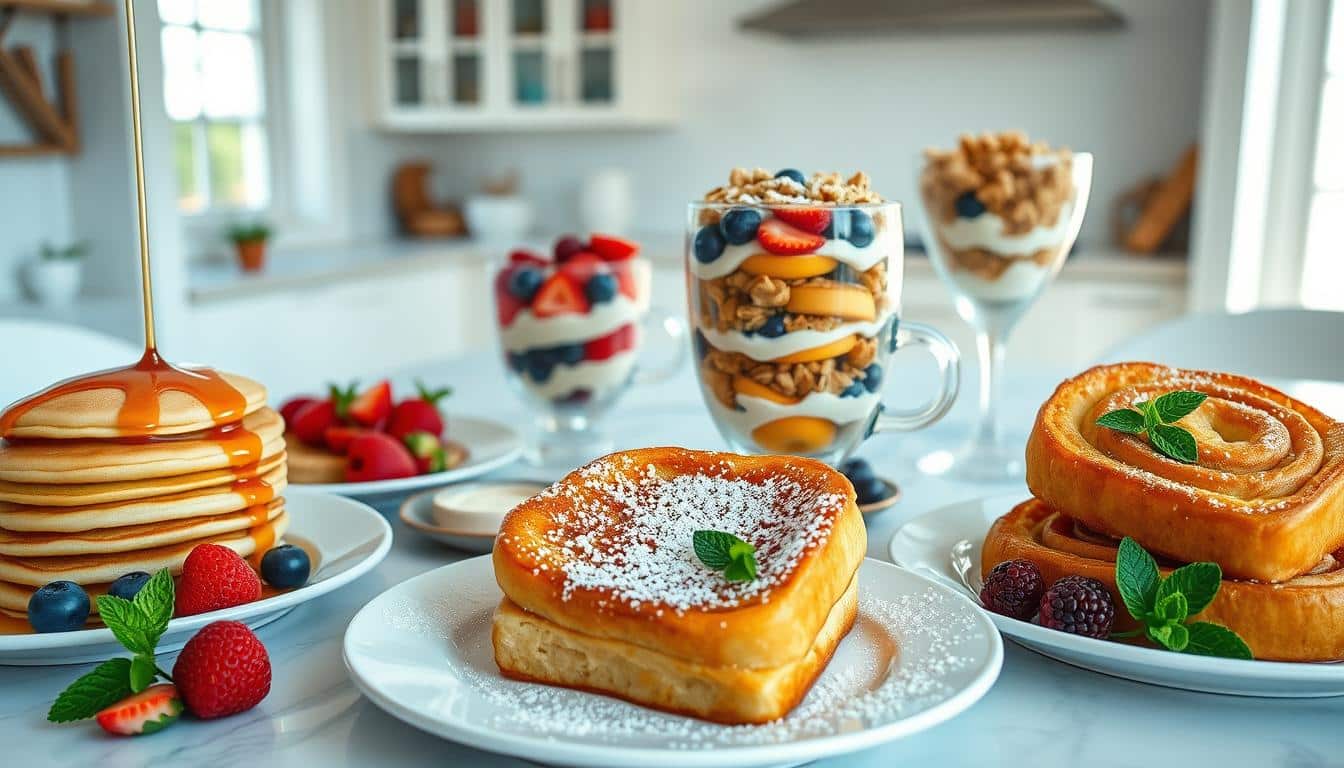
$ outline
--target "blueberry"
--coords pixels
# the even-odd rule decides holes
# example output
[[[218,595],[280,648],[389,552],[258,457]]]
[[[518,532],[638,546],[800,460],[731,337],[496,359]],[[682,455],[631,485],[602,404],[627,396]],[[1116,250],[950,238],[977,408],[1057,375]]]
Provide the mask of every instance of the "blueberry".
[[[854,483],[858,504],[869,504],[886,498],[888,494],[888,489],[885,483],[880,479],[874,476],[860,483]]]
[[[585,286],[585,293],[590,302],[594,304],[602,303],[613,300],[618,290],[617,279],[610,273],[596,273],[589,278]]]
[[[874,473],[870,463],[863,459],[855,457],[847,460],[840,465],[839,471],[856,486],[863,482],[866,482],[874,477]]]
[[[542,383],[549,379],[553,369],[554,363],[549,354],[549,350],[532,350],[527,355],[526,367],[530,378],[537,383]]]
[[[720,222],[720,228],[727,243],[735,245],[745,244],[755,239],[759,227],[762,222],[762,217],[759,211],[749,208],[733,208],[724,214]]]
[[[509,277],[507,286],[510,294],[522,301],[529,303],[544,281],[541,271],[533,268],[522,268],[513,272]]]
[[[71,581],[54,581],[35,591],[28,602],[27,612],[29,621],[34,630],[40,633],[72,631],[82,629],[91,609],[90,598],[83,588]]]
[[[986,212],[985,206],[980,202],[973,192],[968,191],[957,198],[954,203],[955,209],[959,217],[964,218],[974,218]]]
[[[862,382],[858,380],[854,380],[840,393],[840,397],[859,397],[865,392],[864,387]]]
[[[142,571],[137,571],[122,575],[112,582],[107,593],[130,601],[141,589],[150,578],[150,574]]]
[[[519,352],[509,351],[506,356],[507,364],[509,368],[516,372],[520,373],[525,370],[528,358],[526,352]]]
[[[779,178],[783,177],[791,179],[801,185],[806,185],[806,178],[801,171],[791,168],[786,168],[776,173],[774,178]]]
[[[782,315],[772,315],[759,330],[760,335],[769,338],[776,338],[784,335],[786,331]]]
[[[290,544],[286,544],[271,549],[262,557],[260,570],[262,578],[273,587],[282,588],[292,588],[302,586],[308,581],[311,567],[309,556],[303,548]]]
[[[883,371],[879,364],[874,363],[865,368],[865,376],[863,383],[866,389],[870,392],[876,392],[880,387],[882,383]]]
[[[873,220],[869,214],[861,210],[851,210],[849,217],[849,228],[846,240],[856,247],[863,248],[872,243],[875,237],[875,230]]]
[[[557,347],[552,349],[552,361],[558,363],[564,363],[570,365],[575,365],[583,360],[584,356],[584,345],[580,343],[576,343]]]
[[[706,264],[714,262],[721,256],[726,244],[723,234],[718,226],[712,224],[702,227],[696,234],[693,241],[693,252],[697,261]]]

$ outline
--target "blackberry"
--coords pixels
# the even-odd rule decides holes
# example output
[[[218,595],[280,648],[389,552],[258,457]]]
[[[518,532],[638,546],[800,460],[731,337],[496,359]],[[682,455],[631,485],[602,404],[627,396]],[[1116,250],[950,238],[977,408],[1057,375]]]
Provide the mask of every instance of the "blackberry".
[[[1093,578],[1075,575],[1062,578],[1053,584],[1040,600],[1039,625],[1073,634],[1105,640],[1109,635],[1113,624],[1115,611],[1113,599],[1103,583]]]
[[[1038,610],[1045,587],[1042,575],[1035,564],[1026,560],[1018,559],[999,563],[991,569],[984,582],[980,595],[981,602],[987,609],[999,614],[1022,620],[1029,620]]]

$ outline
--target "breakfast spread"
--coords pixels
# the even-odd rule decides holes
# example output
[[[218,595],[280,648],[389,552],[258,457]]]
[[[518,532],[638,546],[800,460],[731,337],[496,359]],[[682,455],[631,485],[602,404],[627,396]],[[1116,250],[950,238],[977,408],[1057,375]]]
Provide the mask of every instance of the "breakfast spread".
[[[550,488],[515,508],[505,519],[493,553],[495,577],[504,595],[493,620],[495,662],[506,677],[605,693],[651,707],[723,723],[761,723],[781,717],[798,704],[853,623],[857,608],[857,572],[866,548],[866,532],[849,483],[831,468],[813,460],[774,456],[754,457],[671,448],[650,448],[614,454],[575,470]]]
[[[389,480],[448,470],[461,465],[469,455],[466,446],[445,438],[447,423],[437,404],[451,393],[451,389],[430,389],[417,381],[416,394],[396,401],[389,381],[383,380],[360,393],[355,385],[343,388],[331,384],[327,397],[298,396],[289,400],[279,409],[286,426],[284,437],[289,463],[289,477],[293,482],[316,484]]]
[[[939,239],[949,277],[962,291],[985,302],[1017,302],[1035,295],[1066,256],[1072,210],[1077,201],[1072,174],[1072,156],[1068,149],[1053,150],[1043,143],[1031,143],[1023,133],[1011,131],[998,134],[963,135],[954,149],[926,149],[926,162],[919,179],[920,192],[933,230],[929,236]]]
[[[1142,362],[1095,367],[1061,384],[1039,413],[1027,447],[1027,482],[1034,496],[996,521],[986,538],[982,559],[987,578],[982,599],[991,610],[1027,620],[1036,613],[1067,612],[1066,621],[1041,624],[1095,637],[1140,637],[1175,651],[1286,661],[1344,660],[1341,608],[1344,604],[1344,424],[1293,398],[1252,379],[1228,374],[1174,369]],[[1050,595],[1045,586],[1073,578],[1071,596]]]
[[[731,444],[744,450],[820,455],[856,441],[851,433],[864,432],[876,411],[887,358],[895,346],[901,258],[903,246],[899,206],[884,203],[863,172],[851,176],[817,173],[808,178],[793,168],[780,171],[734,169],[727,185],[712,190],[692,209],[687,264],[702,387],[717,424]]]
[[[592,234],[586,242],[569,235],[556,240],[551,257],[525,249],[515,250],[493,279],[498,327],[506,365],[528,399],[547,407],[595,408],[616,398],[631,379],[638,355],[640,323],[649,308],[651,266],[639,254],[639,244],[613,235]]]

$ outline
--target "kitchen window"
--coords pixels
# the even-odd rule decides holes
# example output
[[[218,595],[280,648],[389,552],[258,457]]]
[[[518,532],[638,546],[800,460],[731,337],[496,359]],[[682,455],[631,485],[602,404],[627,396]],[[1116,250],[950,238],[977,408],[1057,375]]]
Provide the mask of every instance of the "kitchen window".
[[[1344,293],[1339,289],[1344,283],[1344,254],[1339,247],[1344,241],[1344,143],[1339,140],[1344,134],[1344,1],[1335,0],[1332,5],[1326,49],[1323,81],[1320,93],[1320,110],[1315,141],[1314,161],[1311,178],[1311,190],[1302,269],[1301,300],[1304,305],[1314,308],[1344,310]]]

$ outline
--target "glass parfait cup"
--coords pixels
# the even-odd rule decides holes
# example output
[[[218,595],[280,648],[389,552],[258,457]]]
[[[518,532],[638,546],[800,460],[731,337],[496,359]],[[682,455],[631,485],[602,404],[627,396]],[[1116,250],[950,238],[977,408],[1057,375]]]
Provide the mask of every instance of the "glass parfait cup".
[[[750,453],[782,453],[809,456],[837,465],[874,432],[916,430],[941,419],[953,402],[959,385],[957,347],[933,327],[899,320],[904,235],[899,203],[853,205],[708,203],[690,204],[686,226],[686,265],[690,319],[694,333],[697,377],[714,424],[733,450]],[[890,388],[889,366],[894,352],[909,346],[921,346],[933,355],[939,371],[939,391],[926,404],[909,410],[883,407],[883,391]]]

